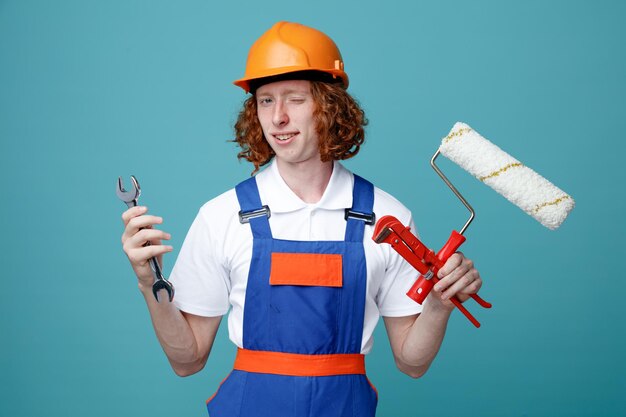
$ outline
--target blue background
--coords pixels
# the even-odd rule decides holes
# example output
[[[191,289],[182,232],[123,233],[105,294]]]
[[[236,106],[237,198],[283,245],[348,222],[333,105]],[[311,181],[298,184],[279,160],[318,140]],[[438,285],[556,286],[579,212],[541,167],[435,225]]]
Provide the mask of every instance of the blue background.
[[[475,330],[458,311],[453,314],[443,348],[426,377],[412,380],[395,370],[383,328],[378,328],[374,352],[367,358],[370,377],[380,390],[379,416],[626,416],[624,293],[624,159],[626,3],[569,1],[298,2],[122,1],[0,1],[0,215],[1,244],[0,361],[0,416],[205,415],[204,403],[232,366],[233,351],[224,325],[205,370],[189,378],[176,378],[162,354],[120,243],[122,203],[114,195],[116,177],[136,174],[144,192],[141,202],[166,219],[163,228],[172,233],[175,253],[166,257],[164,270],[168,274],[189,226],[202,203],[228,189],[251,172],[251,165],[236,160],[231,127],[245,95],[230,82],[243,74],[248,46],[277,20],[297,21],[326,31],[341,48],[351,80],[350,92],[361,102],[369,118],[367,143],[358,157],[345,164],[400,199],[414,211],[420,234],[434,249],[442,245],[451,229],[462,226],[467,213],[427,165],[430,157],[454,123],[461,120],[573,196],[578,204],[559,231],[550,231],[449,161],[442,160],[443,169],[478,211],[463,250],[477,265],[486,283],[480,294],[495,305],[490,312],[468,303],[484,326]]]

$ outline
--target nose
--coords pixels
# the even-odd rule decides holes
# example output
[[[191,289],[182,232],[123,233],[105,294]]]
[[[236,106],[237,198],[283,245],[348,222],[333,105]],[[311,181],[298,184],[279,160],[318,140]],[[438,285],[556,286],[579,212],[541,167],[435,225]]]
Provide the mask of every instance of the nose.
[[[289,118],[284,104],[281,100],[277,100],[274,109],[272,121],[275,126],[284,126],[289,123]]]

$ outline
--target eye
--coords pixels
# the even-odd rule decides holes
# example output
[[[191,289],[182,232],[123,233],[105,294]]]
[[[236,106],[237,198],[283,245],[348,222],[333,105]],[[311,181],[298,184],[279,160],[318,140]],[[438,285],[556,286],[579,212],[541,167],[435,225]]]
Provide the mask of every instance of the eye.
[[[262,106],[266,106],[271,104],[273,101],[271,98],[267,97],[259,97],[257,101],[258,105]]]
[[[289,98],[289,102],[296,104],[301,104],[305,102],[305,98],[303,97],[295,96],[297,97],[291,97]]]

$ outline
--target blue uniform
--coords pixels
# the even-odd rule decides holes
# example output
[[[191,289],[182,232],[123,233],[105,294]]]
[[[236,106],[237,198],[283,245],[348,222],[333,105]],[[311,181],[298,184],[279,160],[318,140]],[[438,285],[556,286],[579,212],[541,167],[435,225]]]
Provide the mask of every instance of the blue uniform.
[[[363,357],[360,353],[362,341],[366,288],[366,265],[363,244],[364,221],[356,216],[347,216],[344,241],[295,241],[274,239],[260,199],[255,177],[238,184],[236,191],[242,213],[261,213],[248,220],[253,236],[253,249],[245,300],[243,330],[243,349],[239,350],[234,369],[207,404],[210,417],[334,417],[375,416],[377,394],[365,375]],[[352,212],[373,216],[374,189],[372,184],[355,175]]]

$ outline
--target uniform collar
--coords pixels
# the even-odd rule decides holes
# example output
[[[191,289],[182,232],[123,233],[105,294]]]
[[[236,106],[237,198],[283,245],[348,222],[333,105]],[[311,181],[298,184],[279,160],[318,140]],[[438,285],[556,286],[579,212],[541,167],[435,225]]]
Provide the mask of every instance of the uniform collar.
[[[283,179],[280,174],[275,160],[273,160],[269,166],[255,177],[257,182],[262,203],[269,205],[271,212],[282,213],[296,211],[305,208],[316,208],[330,210],[349,208],[352,204],[353,174],[336,161],[334,162],[332,175],[324,193],[319,202],[312,204],[305,203],[290,189]]]

